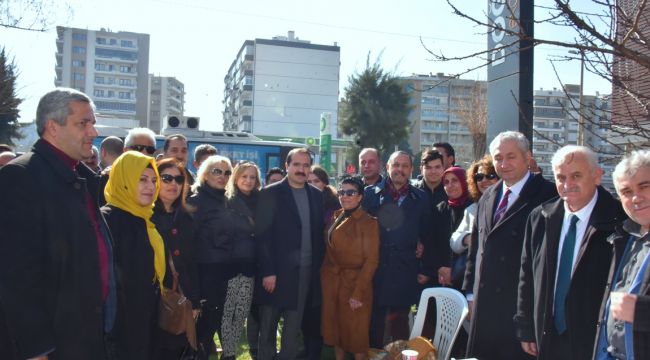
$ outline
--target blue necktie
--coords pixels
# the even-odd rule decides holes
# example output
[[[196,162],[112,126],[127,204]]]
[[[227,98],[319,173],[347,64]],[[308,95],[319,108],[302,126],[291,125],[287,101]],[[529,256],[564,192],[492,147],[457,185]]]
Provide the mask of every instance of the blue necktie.
[[[565,305],[570,283],[573,264],[573,258],[576,239],[576,224],[579,219],[576,215],[571,215],[570,220],[571,221],[569,229],[565,237],[561,252],[559,269],[557,275],[557,282],[555,291],[554,312],[554,321],[557,332],[562,335],[566,330]]]

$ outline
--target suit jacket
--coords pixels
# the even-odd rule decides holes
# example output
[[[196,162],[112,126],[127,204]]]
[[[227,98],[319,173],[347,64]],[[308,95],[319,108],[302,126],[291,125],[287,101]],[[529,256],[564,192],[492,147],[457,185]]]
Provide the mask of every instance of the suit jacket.
[[[301,222],[297,207],[287,177],[281,181],[265,188],[260,191],[256,216],[255,230],[258,254],[260,280],[256,282],[255,294],[257,303],[291,310],[297,308],[300,260],[301,254]],[[321,295],[319,270],[323,260],[324,248],[323,201],[321,192],[312,185],[306,184],[307,196],[309,200],[312,255],[310,290],[308,297],[307,308],[313,302],[320,302]],[[276,275],[276,287],[272,294],[262,288],[262,277]]]
[[[534,209],[528,219],[526,227],[524,246],[522,250],[517,312],[515,319],[517,338],[521,341],[536,342],[539,353],[538,359],[549,359],[548,352],[549,348],[548,337],[554,326],[553,310],[555,282],[557,273],[559,245],[565,210],[563,199],[556,199],[548,202]],[[566,301],[566,311],[567,331],[570,341],[572,353],[566,355],[566,359],[589,359],[592,355],[601,298],[607,283],[608,267],[602,265],[610,263],[612,256],[612,246],[606,239],[614,232],[616,224],[623,219],[625,215],[619,202],[604,188],[597,187],[598,197],[591,215],[578,253]]]
[[[9,330],[16,343],[21,358],[28,358],[54,350],[49,355],[50,359],[104,359],[102,306],[100,274],[96,236],[88,213],[85,192],[94,197],[98,191],[97,175],[84,165],[77,165],[77,174],[67,167],[44,140],[38,140],[31,151],[0,169],[0,207],[3,211],[0,220],[0,300],[9,324]],[[105,225],[103,217],[97,211],[97,220]]]
[[[499,223],[493,225],[493,217],[502,187],[502,180],[488,189],[479,200],[475,222],[472,233],[463,289],[468,292],[473,291],[474,300],[467,355],[483,359],[509,358],[510,359],[527,358],[515,336],[513,319],[516,309],[521,254],[526,221],[532,209],[557,195],[554,184],[546,180],[539,173],[529,177],[516,200],[505,213]]]
[[[642,280],[635,307],[633,330],[633,347],[634,355],[636,360],[650,360],[650,271],[647,270]],[[626,264],[622,262],[622,258],[625,248],[630,237],[630,234],[624,230],[622,226],[618,226],[617,231],[610,236],[608,240],[613,246],[614,253],[608,275],[608,281],[601,304],[599,313],[601,322],[599,322],[595,341],[597,341],[601,331],[608,326],[603,318],[616,270],[618,266],[625,266]],[[594,345],[594,357],[598,353],[598,349]],[[633,220],[627,220],[629,223]]]
[[[434,249],[432,223],[432,214],[427,195],[421,190],[409,185],[408,194],[399,207],[385,189],[385,181],[377,185],[366,187],[362,204],[363,208],[372,216],[377,217],[380,227],[380,253],[379,266],[376,271],[374,280],[376,305],[407,307],[417,302],[419,291],[417,280],[418,273],[430,275],[436,272],[440,264],[436,262],[435,254],[439,253]],[[422,264],[416,257],[416,247],[419,240],[424,246],[424,258]]]

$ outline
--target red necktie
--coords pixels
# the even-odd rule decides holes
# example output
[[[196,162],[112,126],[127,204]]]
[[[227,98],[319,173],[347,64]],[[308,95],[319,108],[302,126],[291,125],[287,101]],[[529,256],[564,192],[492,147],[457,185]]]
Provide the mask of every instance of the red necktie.
[[[507,188],[495,212],[493,220],[493,224],[497,224],[501,219],[507,210],[508,202],[509,195],[511,192],[509,188]]]

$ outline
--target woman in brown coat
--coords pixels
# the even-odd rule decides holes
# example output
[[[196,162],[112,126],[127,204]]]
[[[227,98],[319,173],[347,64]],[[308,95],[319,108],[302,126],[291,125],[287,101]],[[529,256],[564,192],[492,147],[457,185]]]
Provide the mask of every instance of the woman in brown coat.
[[[366,213],[360,206],[363,195],[363,183],[360,178],[347,177],[342,180],[338,191],[338,195],[342,208],[334,214],[334,221],[328,232],[326,253],[321,273],[323,299],[322,306],[322,334],[324,343],[335,347],[336,360],[342,360],[346,352],[354,353],[355,360],[365,359],[369,344],[369,327],[372,304],[372,279],[378,263],[379,245],[379,230],[377,220]]]

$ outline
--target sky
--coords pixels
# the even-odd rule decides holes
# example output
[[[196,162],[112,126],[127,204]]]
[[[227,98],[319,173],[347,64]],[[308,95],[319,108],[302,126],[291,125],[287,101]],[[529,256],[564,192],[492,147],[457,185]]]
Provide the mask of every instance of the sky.
[[[456,56],[480,51],[486,47],[486,31],[455,15],[445,0],[412,0],[399,2],[392,0],[319,1],[259,0],[234,1],[194,0],[67,0],[72,12],[64,11],[57,0],[43,0],[58,5],[52,11],[49,30],[43,33],[0,28],[0,43],[18,67],[18,95],[25,100],[20,108],[22,122],[34,119],[38,98],[55,86],[56,25],[96,30],[101,28],[150,34],[150,55],[149,72],[160,76],[174,76],[185,84],[186,98],[185,115],[201,116],[201,128],[208,130],[222,130],[223,79],[243,42],[249,39],[284,36],[292,29],[298,38],[317,44],[332,45],[336,42],[341,47],[340,94],[342,98],[350,76],[363,70],[367,60],[380,62],[384,68],[399,76],[434,73],[457,74],[480,64],[480,60],[437,62],[426,49],[449,56]],[[567,54],[567,50],[540,45],[535,51],[534,89],[561,87],[549,60]],[[563,83],[579,84],[580,60],[557,63],[559,76]],[[461,9],[479,18],[485,18],[487,0],[453,0]],[[585,94],[611,93],[611,84],[585,72]],[[536,37],[567,39],[567,32],[541,25],[535,28]],[[462,76],[462,78],[486,80],[486,71],[481,69]],[[536,19],[545,16],[548,11],[539,6],[536,10]],[[587,6],[591,0],[575,0],[573,6]],[[548,0],[536,0],[537,5],[550,5]],[[21,0],[8,0],[16,6],[20,6]]]

